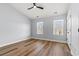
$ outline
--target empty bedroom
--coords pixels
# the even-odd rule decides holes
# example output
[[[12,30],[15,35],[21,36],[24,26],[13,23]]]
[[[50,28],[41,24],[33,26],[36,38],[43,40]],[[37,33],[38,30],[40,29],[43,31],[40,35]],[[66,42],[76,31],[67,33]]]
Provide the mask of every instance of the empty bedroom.
[[[79,3],[0,3],[0,56],[78,56],[79,54],[79,46],[77,45],[79,45],[78,41],[79,43]]]

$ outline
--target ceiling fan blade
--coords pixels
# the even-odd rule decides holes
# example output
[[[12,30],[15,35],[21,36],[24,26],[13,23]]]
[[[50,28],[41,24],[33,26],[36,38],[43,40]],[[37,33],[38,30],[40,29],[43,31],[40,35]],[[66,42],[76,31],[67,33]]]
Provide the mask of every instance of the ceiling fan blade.
[[[35,6],[40,9],[45,9],[43,7]]]
[[[33,8],[34,7],[30,7],[30,8],[27,9],[29,10]]]

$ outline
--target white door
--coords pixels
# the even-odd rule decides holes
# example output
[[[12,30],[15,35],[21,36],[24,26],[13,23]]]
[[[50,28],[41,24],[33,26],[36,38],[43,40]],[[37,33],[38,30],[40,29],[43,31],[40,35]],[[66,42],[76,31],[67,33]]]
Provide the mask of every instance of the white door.
[[[72,18],[71,17],[73,16],[69,15],[67,21],[67,41],[69,45],[71,48],[70,44],[71,45],[72,33],[71,29],[72,31]]]

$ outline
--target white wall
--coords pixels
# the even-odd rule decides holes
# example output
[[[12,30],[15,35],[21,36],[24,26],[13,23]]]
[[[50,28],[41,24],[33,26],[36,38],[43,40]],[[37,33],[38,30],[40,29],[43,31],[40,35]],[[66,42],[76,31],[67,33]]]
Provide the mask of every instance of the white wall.
[[[9,5],[7,4],[0,4],[0,47],[5,45],[9,43],[13,43],[17,41],[20,41],[25,38],[27,39],[30,35],[30,22],[28,18],[23,15],[22,15],[17,11]]]
[[[72,32],[71,37],[71,39],[67,39],[71,41],[71,53],[74,55],[79,55],[79,34],[78,30],[79,26],[79,4],[71,4],[70,9],[69,9],[71,17],[72,27],[71,34]]]

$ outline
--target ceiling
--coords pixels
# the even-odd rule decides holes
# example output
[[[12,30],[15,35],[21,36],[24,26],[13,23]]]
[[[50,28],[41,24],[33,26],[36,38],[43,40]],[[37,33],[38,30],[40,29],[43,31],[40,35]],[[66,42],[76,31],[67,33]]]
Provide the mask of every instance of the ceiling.
[[[66,14],[68,10],[69,4],[67,3],[37,3],[38,6],[41,6],[45,8],[43,10],[36,8],[34,8],[30,10],[26,9],[33,6],[33,4],[31,3],[12,3],[11,5],[19,11],[25,15],[32,19],[38,18],[42,18],[52,16],[56,16],[64,14]]]

